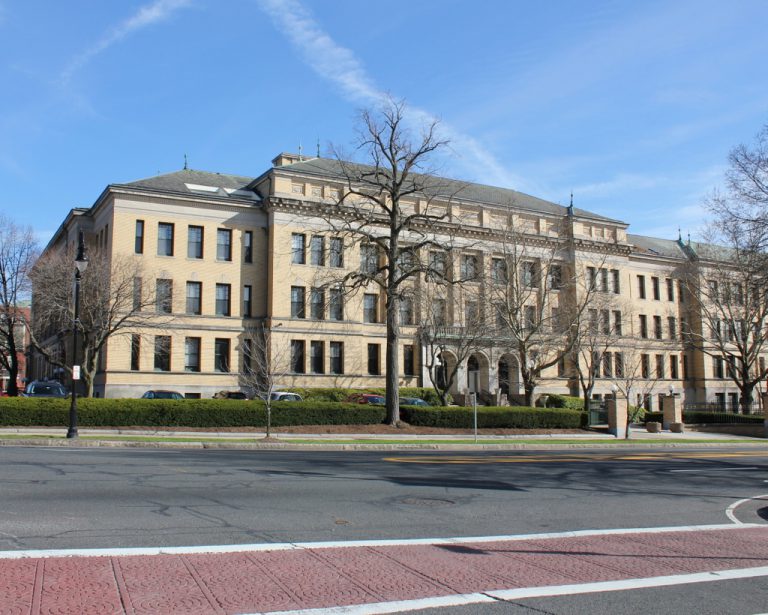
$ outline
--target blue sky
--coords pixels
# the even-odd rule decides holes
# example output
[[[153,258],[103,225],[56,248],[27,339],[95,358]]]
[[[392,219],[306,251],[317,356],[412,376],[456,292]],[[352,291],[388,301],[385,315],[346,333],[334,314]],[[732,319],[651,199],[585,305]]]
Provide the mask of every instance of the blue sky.
[[[678,226],[695,237],[704,217],[701,201],[721,181],[729,148],[751,139],[768,120],[768,81],[766,75],[768,3],[763,0],[568,1],[464,0],[153,0],[106,2],[96,0],[0,0],[0,212],[31,225],[45,244],[71,207],[91,205],[107,184],[125,182],[181,169],[185,153],[193,169],[257,176],[280,151],[313,153],[318,137],[324,154],[329,144],[346,146],[352,142],[356,110],[376,104],[387,93],[408,101],[415,121],[439,117],[453,150],[441,163],[445,174],[461,179],[510,187],[566,205],[572,189],[576,206],[629,222],[631,232],[675,239]]]

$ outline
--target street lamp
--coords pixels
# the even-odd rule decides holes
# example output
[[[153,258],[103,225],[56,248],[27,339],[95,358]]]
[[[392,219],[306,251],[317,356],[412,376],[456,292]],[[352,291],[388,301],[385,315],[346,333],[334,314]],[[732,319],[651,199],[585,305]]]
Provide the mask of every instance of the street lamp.
[[[615,400],[617,399],[617,394],[619,390],[619,388],[616,383],[612,383],[611,387],[610,387],[613,397],[614,401]]]
[[[77,399],[76,384],[80,377],[80,367],[77,363],[78,331],[80,324],[79,318],[80,306],[80,289],[81,277],[87,268],[88,262],[84,240],[84,235],[83,231],[79,231],[78,242],[78,248],[75,260],[74,287],[74,310],[72,344],[72,361],[71,400],[69,418],[69,427],[66,436],[68,439],[78,437],[77,416]]]

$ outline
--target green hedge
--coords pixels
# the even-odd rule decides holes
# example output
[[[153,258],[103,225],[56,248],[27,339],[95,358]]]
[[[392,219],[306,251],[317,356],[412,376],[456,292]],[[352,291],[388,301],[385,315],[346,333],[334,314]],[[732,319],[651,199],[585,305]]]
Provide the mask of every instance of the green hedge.
[[[584,398],[565,395],[555,394],[547,394],[546,406],[549,408],[561,408],[575,410],[584,410]]]
[[[85,427],[92,426],[202,427],[200,428],[266,426],[266,414],[263,402],[257,401],[203,399],[175,400],[113,399],[85,398],[78,400],[78,424]],[[379,424],[385,420],[385,411],[383,407],[364,404],[344,404],[324,402],[272,402],[272,426],[355,424]],[[0,402],[0,426],[63,426],[68,425],[69,399],[24,398],[3,398]]]
[[[683,411],[683,422],[687,424],[723,424],[727,423],[752,424],[759,424],[764,422],[764,416],[744,415],[730,413],[697,411]],[[646,412],[645,419],[646,422],[663,422],[663,412]]]
[[[478,407],[478,428],[511,428],[530,429],[540,428],[579,429],[582,425],[582,413],[573,410],[523,407]],[[412,406],[401,408],[401,418],[412,425],[436,427],[470,428],[474,425],[473,409],[458,407],[439,407],[429,408]]]
[[[381,395],[385,394],[385,388],[366,388],[362,389],[346,388],[313,388],[291,387],[282,390],[298,393],[306,401],[317,401],[342,402],[350,396],[357,393],[371,393]],[[439,397],[433,388],[421,387],[406,387],[400,389],[399,393],[401,397],[414,397],[422,399],[432,405],[439,405],[440,401]],[[452,398],[448,394],[448,402],[452,403]]]

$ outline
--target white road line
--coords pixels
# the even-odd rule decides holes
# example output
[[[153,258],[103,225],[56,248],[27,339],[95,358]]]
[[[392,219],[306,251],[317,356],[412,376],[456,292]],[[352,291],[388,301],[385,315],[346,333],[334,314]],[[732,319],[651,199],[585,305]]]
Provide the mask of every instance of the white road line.
[[[757,500],[768,499],[768,494],[763,494],[765,495],[760,495],[742,499],[728,506],[725,512],[726,516],[735,524],[742,525],[755,525],[753,524],[746,524],[740,521],[735,515],[735,510],[742,504],[750,501]]]
[[[697,583],[768,576],[768,567],[749,568],[633,579],[565,585],[521,588],[411,600],[387,602],[339,607],[283,611],[271,613],[271,615],[373,615],[470,604],[547,597],[639,589]],[[243,615],[259,615],[255,613]]]
[[[391,539],[323,542],[270,543],[164,547],[56,549],[52,550],[32,550],[0,551],[0,559],[10,559],[82,556],[91,557],[144,555],[226,553],[260,551],[275,551],[303,549],[350,548],[356,547],[411,546],[478,543],[533,540],[629,534],[653,534],[669,532],[692,532],[714,530],[735,530],[753,527],[766,528],[764,524],[738,523],[738,526],[732,523],[704,525],[583,530],[548,533],[490,536],[477,536],[415,539]]]
[[[728,472],[753,470],[757,470],[762,469],[757,467],[741,467],[739,468],[731,468],[709,469],[704,468],[692,469],[677,469],[667,470],[671,473],[685,473],[685,472],[710,474],[712,472]]]

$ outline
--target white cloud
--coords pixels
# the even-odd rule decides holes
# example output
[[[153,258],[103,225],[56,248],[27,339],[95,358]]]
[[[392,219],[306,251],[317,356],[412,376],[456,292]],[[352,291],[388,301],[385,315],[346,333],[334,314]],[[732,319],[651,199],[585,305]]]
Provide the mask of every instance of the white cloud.
[[[336,85],[344,97],[352,101],[369,105],[380,104],[388,98],[389,94],[377,86],[353,51],[340,45],[317,23],[308,9],[298,0],[258,0],[259,5],[264,12],[269,15],[278,31],[282,33],[300,53],[304,61],[318,75]],[[452,148],[458,153],[463,167],[478,181],[504,186],[522,186],[522,179],[508,172],[491,152],[475,139],[448,125],[440,122],[442,136],[450,140]],[[412,123],[433,123],[437,118],[433,113],[413,107],[408,107],[409,119]]]
[[[192,0],[156,0],[150,4],[143,6],[133,15],[107,32],[97,43],[74,58],[65,68],[60,75],[59,80],[62,84],[67,84],[75,73],[84,67],[95,57],[113,45],[136,31],[159,22],[167,18],[176,11],[189,5]]]

